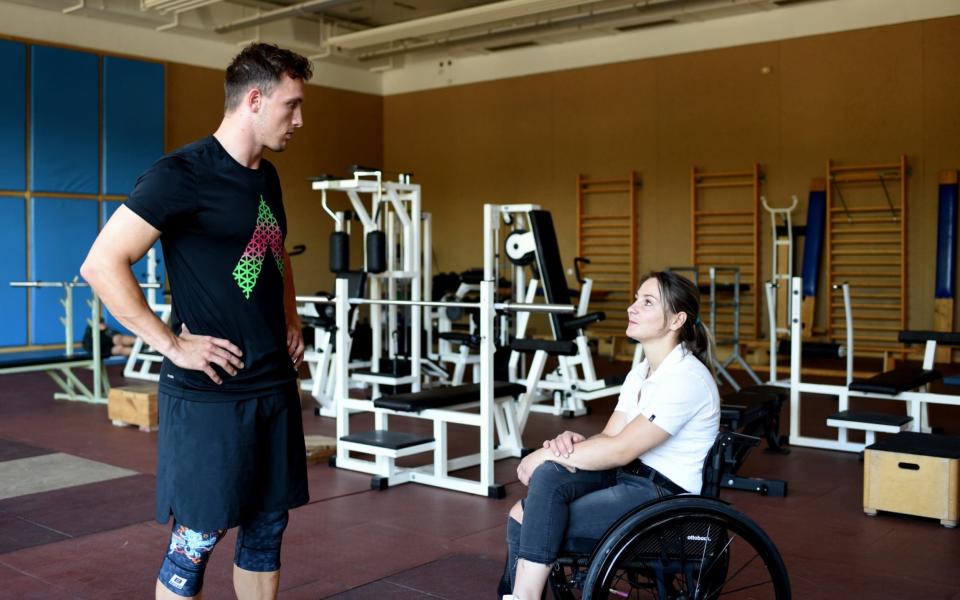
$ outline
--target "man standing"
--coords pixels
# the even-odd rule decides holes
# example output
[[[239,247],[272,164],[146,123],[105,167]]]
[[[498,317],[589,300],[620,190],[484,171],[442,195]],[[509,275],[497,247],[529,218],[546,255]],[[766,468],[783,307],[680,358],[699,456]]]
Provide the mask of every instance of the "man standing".
[[[275,599],[279,585],[280,545],[290,509],[308,502],[304,441],[296,373],[304,348],[297,315],[292,270],[284,245],[286,222],[279,179],[274,166],[262,157],[265,148],[281,152],[301,125],[304,84],[313,74],[307,58],[268,44],[250,44],[235,58],[225,73],[225,116],[214,134],[164,156],[139,178],[127,202],[116,211],[94,243],[80,272],[114,316],[165,356],[160,377],[157,488],[157,520],[163,524],[173,515],[172,536],[156,584],[156,598],[195,597],[201,592],[205,566],[214,547],[229,528],[239,527],[234,560],[234,587],[239,599]],[[173,297],[172,331],[148,307],[130,268],[160,238]]]

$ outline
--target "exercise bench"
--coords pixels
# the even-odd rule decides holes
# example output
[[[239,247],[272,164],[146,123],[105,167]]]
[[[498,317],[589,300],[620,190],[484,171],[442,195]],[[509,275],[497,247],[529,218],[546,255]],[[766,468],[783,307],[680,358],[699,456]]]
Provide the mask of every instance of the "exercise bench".
[[[340,436],[340,444],[343,450],[375,455],[375,462],[363,461],[351,457],[347,458],[352,468],[373,474],[371,488],[380,490],[403,483],[415,482],[475,493],[481,493],[493,498],[502,498],[505,494],[504,486],[494,484],[483,490],[479,490],[480,482],[452,476],[450,472],[478,465],[486,458],[480,453],[450,458],[447,426],[451,423],[481,427],[481,414],[470,411],[480,405],[481,384],[466,384],[416,392],[383,396],[371,402],[379,416],[396,415],[430,420],[433,424],[433,436],[424,436],[392,430],[379,429]],[[494,408],[494,421],[499,442],[493,451],[492,460],[521,456],[521,441],[514,401],[526,392],[526,388],[518,384],[495,382],[493,386]],[[395,463],[397,458],[433,451],[433,463],[413,468],[400,468]],[[331,466],[344,466],[344,460],[331,457]]]
[[[754,437],[762,437],[767,443],[766,453],[789,454],[786,436],[780,434],[779,426],[781,409],[789,394],[789,390],[780,386],[768,385],[755,385],[738,391],[725,397],[721,409],[721,428],[727,431],[735,432]],[[787,495],[788,481],[740,476],[737,471],[742,464],[742,460],[728,465],[720,482],[720,486],[724,488],[758,492],[760,495],[781,497]]]
[[[41,371],[46,372],[62,391],[54,393],[54,399],[106,404],[109,385],[103,361],[99,335],[92,335],[92,353],[78,352],[74,349],[73,320],[73,290],[77,287],[88,287],[87,283],[75,280],[58,282],[35,281],[11,282],[10,287],[27,288],[63,288],[64,298],[60,301],[65,313],[60,319],[64,327],[64,351],[45,351],[5,355],[0,361],[0,375]],[[100,299],[94,294],[87,302],[91,312],[87,324],[93,331],[98,332],[100,323]],[[92,371],[92,389],[87,387],[74,373],[74,369],[88,369]]]
[[[853,429],[865,431],[865,445],[874,444],[876,432],[895,433],[902,431],[929,431],[926,415],[928,402],[960,405],[960,396],[928,393],[929,384],[942,379],[942,374],[933,367],[937,345],[960,345],[960,334],[929,331],[901,331],[897,337],[900,342],[906,344],[925,343],[923,365],[902,365],[869,378],[853,380],[848,386],[850,396],[902,400],[909,403],[908,415],[896,415],[887,413],[851,410],[845,406],[838,412],[830,416],[827,421],[828,426],[840,428],[842,432]]]

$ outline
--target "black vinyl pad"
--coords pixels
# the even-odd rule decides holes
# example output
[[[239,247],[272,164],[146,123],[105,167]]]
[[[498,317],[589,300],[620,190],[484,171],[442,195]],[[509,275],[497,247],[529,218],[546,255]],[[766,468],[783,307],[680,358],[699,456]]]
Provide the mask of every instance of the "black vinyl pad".
[[[403,432],[384,430],[372,430],[348,435],[341,438],[342,441],[358,443],[374,446],[397,450],[404,448],[434,441],[433,437],[424,437]]]
[[[407,412],[417,412],[428,409],[442,408],[467,403],[480,401],[480,384],[474,383],[409,393],[380,397],[373,402],[375,407]],[[502,382],[494,382],[493,398],[508,396],[518,397],[527,390],[523,385]]]
[[[850,391],[857,391],[889,395],[896,395],[902,392],[914,390],[926,384],[937,380],[942,377],[940,372],[936,370],[926,370],[921,367],[910,365],[902,365],[891,371],[884,372],[867,379],[853,381],[849,385]]]
[[[905,415],[897,415],[886,413],[867,411],[858,411],[846,410],[830,415],[827,419],[855,422],[870,423],[880,425],[901,426],[912,421],[912,417]]]
[[[27,367],[42,365],[51,365],[67,363],[79,361],[91,360],[92,356],[84,352],[76,352],[71,357],[59,352],[55,353],[38,352],[33,354],[11,354],[3,357],[0,361],[0,369]]]
[[[949,345],[953,346],[960,345],[960,333],[954,332],[919,331],[915,330],[899,331],[898,340],[902,343],[910,344],[915,343],[925,343],[929,340],[933,340],[940,345]]]
[[[558,241],[551,214],[547,211],[539,210],[533,210],[528,213],[529,222],[536,241],[538,268],[542,286],[547,302],[551,304],[570,304],[570,293],[560,254]],[[558,341],[569,341],[575,339],[578,331],[567,329],[564,324],[574,317],[569,314],[552,313],[549,315],[555,336]]]
[[[511,341],[511,349],[518,352],[531,353],[542,350],[551,355],[573,356],[577,354],[577,348],[574,342],[570,341],[557,341],[520,338]]]

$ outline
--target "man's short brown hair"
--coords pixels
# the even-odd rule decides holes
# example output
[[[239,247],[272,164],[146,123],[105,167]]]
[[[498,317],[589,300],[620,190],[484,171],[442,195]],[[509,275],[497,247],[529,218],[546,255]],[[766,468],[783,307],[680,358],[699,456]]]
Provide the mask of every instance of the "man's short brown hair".
[[[272,44],[252,43],[244,48],[234,59],[226,70],[224,87],[225,93],[225,111],[229,112],[237,107],[248,90],[252,87],[257,87],[264,95],[270,95],[281,81],[284,75],[307,82],[312,76],[312,64],[307,58],[294,52]]]

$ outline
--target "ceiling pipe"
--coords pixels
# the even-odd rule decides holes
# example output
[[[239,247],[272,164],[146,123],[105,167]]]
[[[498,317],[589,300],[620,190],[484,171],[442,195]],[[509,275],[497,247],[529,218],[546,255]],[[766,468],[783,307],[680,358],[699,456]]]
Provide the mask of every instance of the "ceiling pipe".
[[[295,17],[302,14],[314,13],[324,8],[336,6],[354,0],[307,0],[307,1],[244,18],[239,19],[221,26],[215,27],[214,30],[218,35],[283,19]]]
[[[627,20],[629,25],[637,25],[680,18],[719,9],[741,6],[768,4],[770,0],[695,0],[679,6],[664,6],[647,9],[638,8],[635,3],[617,8],[612,8],[601,13],[591,13],[569,16],[519,27],[512,27],[410,44],[401,47],[389,48],[362,53],[357,56],[358,61],[364,62],[401,55],[432,48],[452,48],[478,44],[482,42],[497,42],[547,33],[560,33],[564,31],[582,29],[586,27],[598,27]],[[638,18],[630,18],[629,12],[636,13]]]
[[[505,0],[469,8],[336,36],[329,40],[329,44],[345,49],[353,50],[417,37],[440,34],[451,30],[482,26],[511,19],[518,19],[566,9],[581,8],[587,10],[603,0]],[[649,3],[669,0],[648,0]]]

